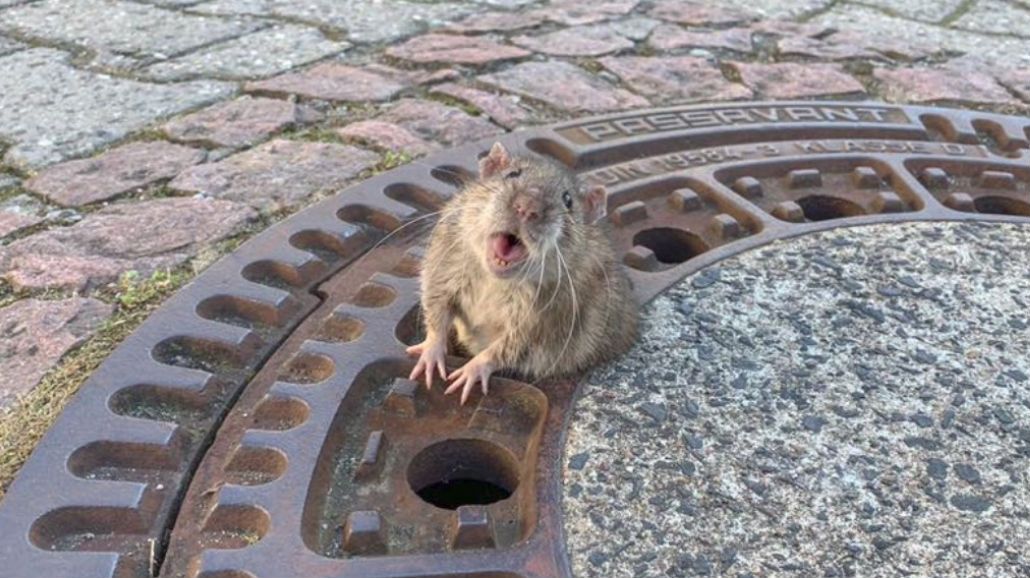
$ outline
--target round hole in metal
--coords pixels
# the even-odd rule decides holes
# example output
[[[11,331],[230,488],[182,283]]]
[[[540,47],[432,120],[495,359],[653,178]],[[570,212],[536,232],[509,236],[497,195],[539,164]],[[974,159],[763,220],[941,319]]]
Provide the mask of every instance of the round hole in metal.
[[[685,230],[668,227],[661,227],[642,230],[633,237],[633,244],[643,246],[653,251],[657,260],[662,263],[669,264],[681,263],[708,250],[708,246],[699,236]]]
[[[424,449],[412,459],[408,469],[408,482],[414,492],[424,501],[439,508],[454,510],[463,505],[487,505],[509,498],[518,486],[519,478],[517,463],[510,451],[494,443],[475,439],[455,439],[438,442]]]
[[[859,216],[866,214],[860,205],[842,198],[820,195],[809,195],[796,201],[804,213],[805,218],[810,221],[821,221],[846,217]]]

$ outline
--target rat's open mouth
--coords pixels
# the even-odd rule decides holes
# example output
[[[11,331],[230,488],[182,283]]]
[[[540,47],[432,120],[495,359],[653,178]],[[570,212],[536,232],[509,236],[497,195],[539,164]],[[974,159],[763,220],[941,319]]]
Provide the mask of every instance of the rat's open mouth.
[[[502,276],[512,271],[515,265],[521,262],[527,257],[528,253],[526,246],[517,235],[510,233],[495,233],[488,238],[489,251],[489,263],[493,272],[498,275]]]

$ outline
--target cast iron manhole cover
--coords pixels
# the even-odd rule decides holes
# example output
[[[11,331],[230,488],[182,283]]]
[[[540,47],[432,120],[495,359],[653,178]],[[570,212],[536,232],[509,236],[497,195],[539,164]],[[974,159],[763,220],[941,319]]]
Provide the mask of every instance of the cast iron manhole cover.
[[[161,308],[102,365],[39,445],[0,507],[0,553],[6,577],[137,577],[272,578],[296,576],[568,576],[559,502],[563,434],[575,383],[535,384],[501,380],[487,396],[463,408],[404,379],[411,366],[402,349],[417,338],[416,280],[425,228],[409,227],[377,243],[401,225],[437,209],[456,189],[457,175],[471,175],[488,141],[433,156],[362,183],[273,227],[215,265]],[[689,273],[737,252],[785,237],[847,225],[918,220],[977,220],[1030,222],[1030,120],[984,113],[843,102],[803,102],[668,108],[587,119],[505,136],[510,149],[549,155],[608,186],[614,236],[640,300],[647,300]]]

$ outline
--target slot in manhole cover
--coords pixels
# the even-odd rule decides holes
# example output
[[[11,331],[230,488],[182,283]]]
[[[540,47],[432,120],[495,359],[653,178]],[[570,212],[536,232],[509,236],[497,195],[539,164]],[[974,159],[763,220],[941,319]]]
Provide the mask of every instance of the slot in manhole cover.
[[[41,443],[0,505],[0,556],[10,577],[136,577],[156,575],[219,578],[310,576],[569,576],[559,503],[564,429],[576,385],[499,381],[490,394],[463,408],[404,379],[411,366],[402,349],[417,338],[416,285],[424,229],[411,226],[377,245],[390,231],[439,207],[455,190],[454,174],[472,174],[488,141],[433,156],[359,184],[261,234],[211,268],[162,307],[99,368]],[[928,220],[1030,222],[1029,120],[991,114],[875,104],[805,102],[669,108],[587,119],[505,136],[508,147],[551,156],[609,187],[614,238],[641,300],[650,299],[683,277],[722,258],[785,237],[862,223]]]

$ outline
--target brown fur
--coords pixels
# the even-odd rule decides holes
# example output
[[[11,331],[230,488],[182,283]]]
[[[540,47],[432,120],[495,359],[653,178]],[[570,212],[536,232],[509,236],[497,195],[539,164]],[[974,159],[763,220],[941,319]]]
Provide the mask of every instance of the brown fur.
[[[591,200],[601,199],[599,211],[603,214],[603,189],[589,190],[567,168],[546,159],[511,158],[498,144],[483,162],[480,179],[469,183],[449,202],[431,236],[421,278],[423,315],[428,337],[448,335],[453,323],[458,343],[473,356],[487,351],[494,367],[530,380],[570,376],[622,354],[636,339],[637,309],[628,281],[612,250],[605,221],[590,223]],[[501,279],[489,269],[488,236],[502,230],[518,231],[530,254],[515,276]],[[541,212],[536,222],[522,223],[512,206],[519,199],[527,200]],[[571,210],[564,205],[563,192],[569,191],[574,201]],[[558,250],[547,245],[556,241]]]

